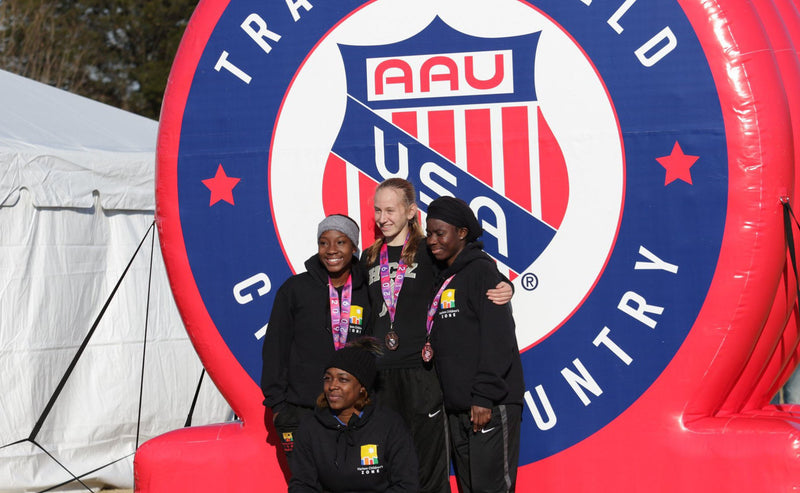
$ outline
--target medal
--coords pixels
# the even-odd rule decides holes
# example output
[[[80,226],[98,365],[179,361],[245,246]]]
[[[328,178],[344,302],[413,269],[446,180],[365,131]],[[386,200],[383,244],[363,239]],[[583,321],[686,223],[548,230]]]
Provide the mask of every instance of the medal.
[[[392,351],[397,350],[399,343],[399,339],[398,335],[393,329],[393,324],[395,317],[397,301],[403,284],[407,267],[401,256],[395,276],[394,283],[391,282],[390,270],[388,258],[388,246],[384,243],[381,248],[379,257],[380,265],[380,272],[381,292],[387,309],[391,324],[390,329],[385,338],[385,344],[388,349]],[[405,239],[404,246],[408,241],[409,235],[407,234]]]
[[[399,338],[397,334],[394,330],[390,330],[385,337],[385,344],[388,349],[393,351],[397,349],[399,345]]]
[[[435,296],[433,301],[428,311],[426,324],[427,334],[426,342],[421,351],[421,356],[424,362],[430,362],[433,358],[433,349],[430,343],[430,338],[435,316],[438,310],[441,297],[444,291],[455,276],[455,273],[445,280]]]
[[[433,358],[433,350],[431,345],[430,342],[426,342],[424,346],[423,347],[421,354],[422,360],[427,363],[431,361]]]

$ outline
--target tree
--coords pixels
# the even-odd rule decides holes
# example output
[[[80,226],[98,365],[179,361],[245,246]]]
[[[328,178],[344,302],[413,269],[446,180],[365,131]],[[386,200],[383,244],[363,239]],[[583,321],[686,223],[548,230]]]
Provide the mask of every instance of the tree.
[[[80,69],[89,54],[88,50],[79,50],[74,47],[86,46],[87,33],[74,27],[78,25],[75,13],[61,4],[42,1],[16,1],[0,0],[0,66],[9,71],[62,88],[69,88],[79,92],[84,86],[89,75]]]
[[[0,0],[0,68],[151,118],[157,118],[171,65],[182,35],[197,0]]]

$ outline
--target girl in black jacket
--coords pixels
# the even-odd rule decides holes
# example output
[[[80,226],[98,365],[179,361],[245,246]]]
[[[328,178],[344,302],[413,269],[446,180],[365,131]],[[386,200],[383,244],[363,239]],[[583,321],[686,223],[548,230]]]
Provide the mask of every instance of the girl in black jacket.
[[[483,231],[467,203],[452,197],[441,197],[429,204],[427,220],[428,245],[440,269],[436,294],[430,306],[428,321],[429,344],[426,348],[439,373],[449,425],[453,462],[461,493],[514,491],[519,452],[521,415],[524,389],[523,373],[510,304],[498,306],[485,298],[485,290],[498,282],[494,261],[482,251],[482,244],[476,241]]]
[[[381,183],[375,191],[374,202],[375,222],[382,236],[362,254],[361,264],[368,273],[370,298],[374,315],[372,333],[386,348],[379,361],[376,391],[380,405],[388,407],[402,416],[413,438],[420,466],[420,493],[450,493],[450,465],[447,450],[447,423],[443,409],[441,388],[432,363],[423,361],[421,353],[426,340],[426,315],[430,300],[430,292],[435,282],[433,261],[426,247],[424,233],[418,219],[419,212],[415,202],[416,192],[412,183],[401,178],[390,178]],[[504,279],[484,294],[499,304],[509,302],[512,292],[511,283]]]
[[[376,370],[375,356],[377,346],[372,339],[351,342],[343,349],[335,353],[327,366],[323,380],[323,393],[319,396],[314,415],[303,421],[297,433],[297,445],[289,460],[293,474],[289,486],[289,493],[314,492],[375,492],[418,493],[417,460],[410,435],[399,415],[384,407],[377,407],[372,404],[369,394],[375,380]]]
[[[263,363],[261,385],[268,416],[270,413],[286,455],[290,455],[295,443],[294,433],[303,417],[312,413],[320,387],[320,379],[325,366],[336,350],[344,346],[347,340],[359,337],[365,333],[371,313],[365,277],[358,265],[357,253],[359,229],[354,220],[342,215],[330,215],[318,225],[318,253],[305,262],[306,272],[295,275],[286,280],[276,294],[262,350]]]

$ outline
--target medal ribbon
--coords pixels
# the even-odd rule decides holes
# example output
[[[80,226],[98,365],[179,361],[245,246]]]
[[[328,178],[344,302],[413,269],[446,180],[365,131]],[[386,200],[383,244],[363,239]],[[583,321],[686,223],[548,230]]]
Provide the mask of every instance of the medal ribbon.
[[[456,274],[454,274],[447,278],[444,282],[438,291],[428,311],[426,324],[427,330],[427,336],[429,340],[432,328],[435,315],[437,313],[440,299],[444,291],[447,287]]]
[[[352,291],[352,276],[348,276],[342,292],[341,303],[341,310],[338,292],[329,279],[328,285],[329,289],[331,319],[332,333],[335,350],[339,350],[346,344],[349,328]]]
[[[395,317],[397,301],[402,287],[407,267],[401,256],[395,277],[394,284],[394,289],[392,290],[390,278],[390,271],[388,259],[388,248],[385,242],[381,247],[380,254],[380,274],[381,290],[382,296],[386,304],[391,323],[393,323]],[[404,247],[408,241],[409,235],[407,234],[403,247]]]

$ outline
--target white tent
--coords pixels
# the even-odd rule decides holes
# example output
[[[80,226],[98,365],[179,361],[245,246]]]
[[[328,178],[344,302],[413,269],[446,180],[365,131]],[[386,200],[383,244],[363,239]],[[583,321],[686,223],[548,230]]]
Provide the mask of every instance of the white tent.
[[[140,117],[0,70],[0,304],[0,492],[41,491],[80,477],[57,491],[96,489],[102,486],[133,487],[132,463],[136,445],[154,436],[184,426],[203,369],[187,337],[171,295],[152,223],[154,210],[154,169],[157,122]],[[192,424],[220,422],[230,417],[230,409],[207,377],[202,384]],[[66,382],[49,408],[61,380]],[[113,297],[109,297],[130,263]]]

